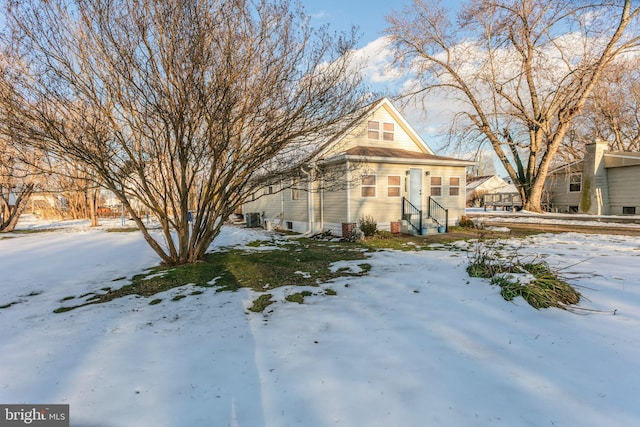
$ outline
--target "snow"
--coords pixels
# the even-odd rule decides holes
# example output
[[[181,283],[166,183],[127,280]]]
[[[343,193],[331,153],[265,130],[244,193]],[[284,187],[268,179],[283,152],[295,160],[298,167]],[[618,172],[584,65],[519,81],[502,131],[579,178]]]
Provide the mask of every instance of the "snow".
[[[475,242],[438,245],[433,251],[377,251],[366,261],[372,268],[365,276],[341,278],[323,286],[337,290],[337,296],[318,295],[305,298],[304,304],[285,302],[283,296],[303,288],[278,289],[267,314],[246,311],[258,294],[252,291],[220,292],[207,288],[203,294],[171,302],[171,297],[191,290],[191,284],[151,298],[126,297],[54,315],[62,299],[126,284],[128,279],[159,262],[139,233],[110,233],[76,222],[70,227],[61,224],[52,232],[0,235],[0,305],[13,304],[0,310],[0,403],[69,403],[72,426],[124,427],[129,426],[488,426],[616,426],[639,425],[640,357],[640,287],[637,277],[640,252],[640,237],[570,233],[540,235],[504,243],[541,258],[562,271],[584,296],[581,315],[557,309],[535,310],[520,299],[508,303],[500,297],[498,288],[466,274],[467,253]],[[226,226],[215,247],[243,246],[255,240],[271,241],[273,233]],[[340,262],[333,267],[357,271],[362,261]],[[148,305],[152,298],[162,298],[161,304]],[[22,227],[44,227],[35,221]]]

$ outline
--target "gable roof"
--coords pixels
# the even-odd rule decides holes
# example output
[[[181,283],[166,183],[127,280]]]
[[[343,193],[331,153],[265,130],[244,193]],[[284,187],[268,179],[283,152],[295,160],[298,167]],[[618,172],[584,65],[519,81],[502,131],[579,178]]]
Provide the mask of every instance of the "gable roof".
[[[384,97],[375,101],[350,117],[346,119],[345,126],[325,142],[318,151],[316,159],[323,159],[332,148],[362,124],[362,122],[372,115],[380,108],[385,108],[391,115],[394,119],[414,142],[419,149],[428,154],[434,155],[434,152],[403,116],[395,107],[388,98]]]
[[[302,147],[295,146],[290,150],[284,150],[264,166],[254,173],[253,180],[267,180],[296,170],[301,164],[316,163],[325,165],[342,161],[377,162],[433,165],[472,166],[474,162],[447,157],[437,156],[428,145],[395,107],[387,97],[377,100],[347,115],[322,136],[317,135]],[[340,151],[335,149],[339,144],[381,108],[386,110],[420,151],[412,151],[401,149],[368,147],[358,146]]]

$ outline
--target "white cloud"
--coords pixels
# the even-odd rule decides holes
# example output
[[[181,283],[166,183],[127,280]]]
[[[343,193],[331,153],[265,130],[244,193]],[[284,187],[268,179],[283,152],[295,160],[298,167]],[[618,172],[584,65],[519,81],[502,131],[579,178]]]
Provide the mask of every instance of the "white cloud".
[[[380,37],[354,52],[354,58],[358,64],[364,64],[362,71],[366,80],[375,84],[383,84],[396,82],[406,76],[399,69],[393,66],[393,53],[389,45],[389,41],[387,37]]]

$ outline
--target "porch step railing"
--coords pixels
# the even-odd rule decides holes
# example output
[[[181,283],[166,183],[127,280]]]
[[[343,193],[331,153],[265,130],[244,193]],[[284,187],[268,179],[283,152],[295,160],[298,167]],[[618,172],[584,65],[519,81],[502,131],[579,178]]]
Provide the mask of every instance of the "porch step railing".
[[[445,226],[445,232],[448,232],[448,209],[445,208],[430,196],[429,196],[427,200],[427,218],[431,218],[440,226]]]
[[[422,210],[419,209],[412,204],[407,199],[403,197],[402,212],[402,219],[407,221],[415,231],[419,234],[421,234],[422,226]]]

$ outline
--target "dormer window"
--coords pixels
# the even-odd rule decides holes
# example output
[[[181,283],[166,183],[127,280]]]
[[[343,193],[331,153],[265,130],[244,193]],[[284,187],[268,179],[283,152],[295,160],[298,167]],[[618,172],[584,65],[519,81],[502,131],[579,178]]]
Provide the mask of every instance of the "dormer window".
[[[380,121],[368,121],[368,139],[375,140],[394,141],[394,137],[395,127],[393,123],[382,123],[382,127]]]

